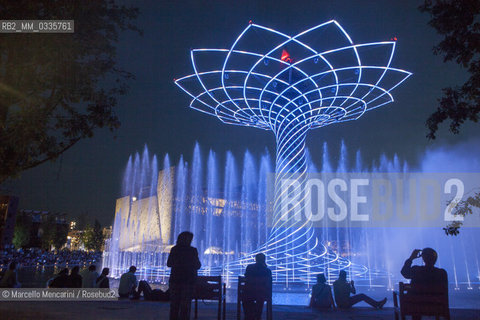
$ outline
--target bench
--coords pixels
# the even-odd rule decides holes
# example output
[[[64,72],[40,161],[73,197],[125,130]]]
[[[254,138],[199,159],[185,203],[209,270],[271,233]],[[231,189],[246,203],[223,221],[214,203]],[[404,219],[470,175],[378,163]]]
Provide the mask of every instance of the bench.
[[[395,317],[396,320],[400,319],[405,320],[407,316],[435,316],[438,320],[441,316],[449,320],[450,316],[448,296],[448,287],[438,287],[424,286],[424,287],[416,285],[414,286],[400,282],[398,292],[393,291],[393,297]]]
[[[199,276],[197,278],[195,290],[193,298],[195,300],[194,319],[198,319],[198,300],[209,300],[218,301],[218,310],[217,319],[221,320],[222,314],[222,306],[223,308],[223,320],[225,320],[226,316],[226,289],[225,284],[222,284],[222,280],[221,276]]]
[[[240,276],[238,277],[237,298],[237,320],[241,320],[241,304],[243,300],[244,296],[245,288],[245,278],[244,276]],[[268,320],[272,320],[272,288],[270,284],[269,293],[269,294],[266,301],[266,319]]]

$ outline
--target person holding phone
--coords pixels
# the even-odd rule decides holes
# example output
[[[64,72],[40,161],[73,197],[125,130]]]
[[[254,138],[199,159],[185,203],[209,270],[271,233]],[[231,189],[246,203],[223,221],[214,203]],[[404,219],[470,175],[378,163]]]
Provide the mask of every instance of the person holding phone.
[[[423,290],[427,289],[427,291],[433,290],[434,291],[441,291],[448,290],[448,279],[447,272],[443,269],[434,267],[438,257],[437,252],[431,248],[425,248],[422,250],[416,249],[412,252],[410,257],[406,260],[401,270],[401,275],[407,279],[411,279],[411,284],[424,287]],[[425,265],[421,266],[416,265],[412,267],[413,260],[421,257]]]
[[[377,301],[368,296],[364,294],[356,294],[356,289],[354,285],[354,281],[352,279],[349,283],[347,280],[347,274],[345,270],[340,270],[339,277],[333,284],[335,299],[338,308],[349,308],[358,303],[363,301],[375,308],[380,309],[383,307],[387,300],[387,298],[382,299],[384,300]],[[355,294],[351,297],[350,294]]]

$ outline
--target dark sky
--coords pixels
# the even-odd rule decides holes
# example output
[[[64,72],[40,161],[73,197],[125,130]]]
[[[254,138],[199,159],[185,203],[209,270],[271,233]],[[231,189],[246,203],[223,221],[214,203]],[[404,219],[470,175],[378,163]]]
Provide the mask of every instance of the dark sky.
[[[172,83],[174,78],[192,73],[189,56],[190,48],[229,47],[250,20],[289,34],[294,34],[331,19],[337,20],[357,43],[388,40],[396,35],[398,39],[393,66],[413,72],[413,76],[393,92],[395,102],[366,114],[359,120],[318,129],[309,133],[308,146],[314,159],[320,159],[323,141],[328,141],[333,158],[343,138],[350,151],[360,149],[367,162],[378,159],[383,152],[390,157],[395,153],[414,168],[426,148],[455,143],[479,136],[478,126],[469,124],[463,127],[460,135],[454,136],[443,130],[434,144],[426,139],[425,119],[434,111],[436,100],[445,86],[462,83],[467,75],[455,64],[444,64],[441,57],[434,56],[431,49],[441,39],[427,23],[430,18],[416,9],[422,1],[319,1],[156,1],[131,2],[142,10],[137,24],[144,30],[143,38],[133,33],[124,33],[118,45],[118,64],[136,76],[127,95],[120,98],[117,112],[122,124],[115,136],[107,131],[97,131],[93,138],[80,142],[54,163],[46,164],[23,173],[20,179],[6,185],[9,192],[20,196],[20,207],[24,209],[45,210],[67,213],[73,217],[83,212],[98,218],[103,225],[112,223],[116,198],[120,194],[122,175],[129,155],[143,149],[144,143],[161,158],[168,152],[174,164],[182,153],[189,163],[195,142],[199,142],[205,155],[209,148],[221,155],[230,149],[239,159],[247,148],[255,155],[260,155],[267,148],[274,153],[273,134],[262,130],[225,125],[215,118],[187,108],[190,98]]]

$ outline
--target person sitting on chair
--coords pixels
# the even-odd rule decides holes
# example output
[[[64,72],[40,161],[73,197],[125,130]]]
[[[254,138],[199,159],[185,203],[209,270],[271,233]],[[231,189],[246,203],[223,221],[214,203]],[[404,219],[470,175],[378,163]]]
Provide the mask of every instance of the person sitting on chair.
[[[336,309],[335,304],[333,299],[331,287],[326,283],[326,279],[324,274],[317,274],[317,282],[312,288],[312,293],[310,303],[310,308],[321,309],[329,309],[331,308]]]
[[[377,301],[368,296],[364,294],[356,294],[356,290],[354,285],[354,281],[347,282],[347,274],[345,270],[341,270],[339,274],[339,278],[333,283],[334,292],[335,296],[335,300],[339,308],[349,308],[359,302],[364,301],[370,305],[375,308],[381,309],[387,301],[387,297],[380,301]],[[351,293],[357,295],[350,296]]]
[[[271,296],[272,280],[272,275],[271,271],[266,264],[266,256],[262,253],[260,253],[255,256],[256,263],[248,265],[245,272],[245,286],[243,300],[243,304],[246,320],[257,320],[261,319],[264,302]]]
[[[423,292],[427,291],[442,292],[448,291],[448,279],[447,272],[443,269],[434,267],[438,257],[437,252],[431,248],[426,248],[422,250],[414,249],[410,257],[405,262],[401,270],[401,275],[407,279],[411,279],[411,283],[412,287],[420,287]],[[424,262],[424,266],[412,266],[413,260],[419,258],[421,256]]]

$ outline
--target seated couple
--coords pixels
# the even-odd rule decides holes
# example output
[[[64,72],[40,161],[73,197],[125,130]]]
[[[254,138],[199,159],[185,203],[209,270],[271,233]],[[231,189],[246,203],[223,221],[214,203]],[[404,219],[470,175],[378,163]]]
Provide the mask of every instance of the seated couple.
[[[335,309],[335,303],[340,308],[349,308],[358,303],[363,301],[375,308],[380,309],[383,307],[387,300],[385,297],[382,301],[377,301],[364,294],[356,294],[356,289],[353,280],[349,282],[347,280],[347,273],[343,270],[341,270],[338,279],[333,284],[335,298],[335,302],[333,298],[331,288],[326,282],[326,277],[322,274],[317,274],[317,284],[314,285],[312,289],[312,294],[310,303],[310,307],[317,309],[328,309],[332,308]],[[351,294],[355,294],[352,297]]]
[[[163,291],[160,289],[152,289],[150,285],[145,281],[141,280],[138,284],[138,291],[137,288],[137,279],[135,275],[136,270],[136,266],[131,266],[128,272],[124,273],[121,277],[118,291],[120,298],[140,299],[142,292],[145,300],[154,301],[169,301],[170,297],[169,290]]]

